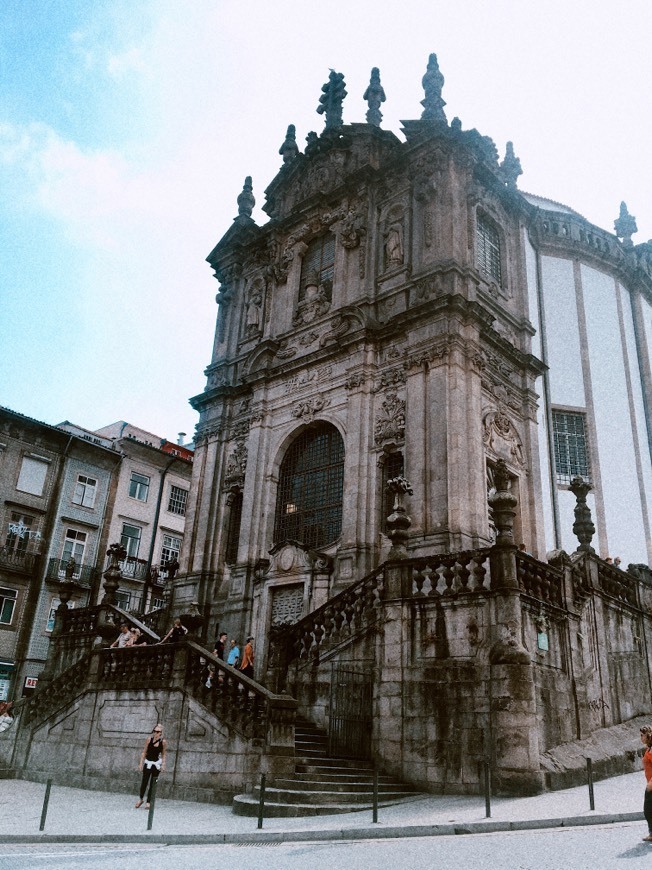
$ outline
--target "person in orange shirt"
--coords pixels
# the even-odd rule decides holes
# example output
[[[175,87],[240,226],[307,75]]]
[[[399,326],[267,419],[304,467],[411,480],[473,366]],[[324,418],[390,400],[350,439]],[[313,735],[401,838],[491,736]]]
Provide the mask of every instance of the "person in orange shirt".
[[[253,639],[253,635],[247,638],[247,642],[244,648],[242,662],[240,668],[243,673],[248,677],[253,678],[254,670],[254,652],[252,643]]]
[[[646,779],[646,785],[644,797],[644,814],[648,827],[648,835],[643,838],[644,841],[652,842],[652,726],[644,726],[640,729],[641,741],[645,747],[643,758],[643,766]]]

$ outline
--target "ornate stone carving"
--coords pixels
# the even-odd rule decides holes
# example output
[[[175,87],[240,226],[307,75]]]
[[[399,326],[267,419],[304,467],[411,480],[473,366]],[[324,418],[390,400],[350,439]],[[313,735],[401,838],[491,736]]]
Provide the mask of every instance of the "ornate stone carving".
[[[431,275],[417,281],[414,286],[414,298],[420,301],[424,301],[432,297],[442,296],[445,291],[443,286],[441,276]]]
[[[342,244],[346,249],[353,249],[359,246],[362,238],[366,231],[363,221],[358,216],[354,210],[350,209],[348,213],[341,223],[339,237]]]
[[[382,404],[382,413],[377,416],[375,426],[375,444],[380,445],[386,441],[392,440],[398,442],[404,441],[405,433],[405,415],[406,405],[405,400],[399,398],[396,393],[388,393]]]
[[[276,352],[276,357],[283,359],[288,359],[293,357],[296,355],[297,351],[296,347],[290,345],[290,338],[286,338],[281,341],[279,348]]]
[[[239,195],[237,199],[238,209],[239,215],[250,218],[255,204],[255,199],[252,190],[252,177],[248,175],[245,179],[242,192]]]
[[[384,250],[384,255],[385,269],[391,269],[404,264],[404,259],[403,234],[402,223],[398,222],[394,222],[389,227],[385,235]]]
[[[317,279],[309,276],[305,291],[305,297],[298,302],[296,313],[293,318],[293,323],[295,326],[303,323],[307,324],[313,321],[318,317],[327,313],[331,304],[328,298],[324,285],[317,285]]]
[[[251,338],[260,334],[262,330],[262,309],[265,290],[265,281],[260,277],[253,281],[247,295],[245,323],[245,334],[247,338]]]
[[[397,367],[381,373],[377,389],[380,390],[398,386],[406,383],[407,377],[407,373],[403,367]]]
[[[387,488],[394,496],[393,509],[387,520],[387,534],[392,542],[392,547],[389,553],[389,559],[407,558],[406,544],[408,539],[408,531],[411,524],[411,519],[408,515],[404,503],[405,494],[413,495],[413,490],[408,480],[400,476],[387,481]]]
[[[282,156],[284,164],[287,164],[293,161],[299,153],[299,150],[296,141],[296,130],[295,125],[290,124],[287,129],[286,136],[284,141],[279,150],[279,154]]]
[[[629,248],[633,247],[632,235],[638,231],[635,218],[629,214],[626,204],[623,200],[620,206],[620,212],[619,217],[614,223],[614,227],[617,237],[622,238],[624,247]]]
[[[421,103],[424,108],[421,118],[423,120],[432,120],[447,123],[446,115],[443,108],[446,104],[441,95],[444,83],[444,77],[439,68],[436,53],[431,53],[429,58],[427,70],[422,79],[422,85],[424,89],[425,96]]]
[[[305,422],[311,422],[317,414],[330,404],[330,399],[325,396],[319,396],[297,403],[292,410],[292,416],[296,418],[301,419]]]
[[[487,449],[497,456],[507,460],[514,465],[521,467],[525,466],[524,454],[521,440],[512,421],[501,409],[489,411],[485,414],[483,420],[483,440]]]
[[[225,475],[225,487],[230,489],[234,486],[243,486],[244,482],[247,462],[247,449],[244,440],[239,440],[235,445],[227,461]]]
[[[318,334],[312,331],[310,331],[298,337],[299,344],[303,347],[307,347],[314,343],[314,342],[318,340],[319,336]]]
[[[350,323],[349,319],[341,315],[336,315],[331,322],[331,328],[323,334],[320,340],[320,346],[322,347],[339,342],[340,338],[350,330]]]
[[[515,155],[512,141],[508,141],[506,145],[506,152],[505,157],[500,166],[508,188],[516,190],[518,177],[522,174],[522,170],[520,160]]]
[[[574,510],[575,520],[573,527],[573,531],[580,543],[577,549],[581,552],[595,553],[595,549],[591,547],[591,542],[592,538],[595,533],[595,527],[592,521],[591,511],[587,504],[586,499],[588,493],[592,490],[592,486],[577,475],[571,481],[569,488],[576,498],[577,502]]]
[[[345,389],[348,391],[356,389],[365,383],[367,379],[367,377],[364,373],[360,372],[355,374],[348,377],[345,382]]]
[[[296,391],[306,386],[310,386],[316,377],[315,371],[305,371],[288,379],[285,383],[284,387],[284,391],[286,395]]]
[[[319,105],[316,111],[320,114],[324,114],[326,119],[325,127],[325,131],[334,130],[342,126],[342,111],[343,101],[347,94],[345,87],[344,75],[331,70],[329,74],[329,79],[327,83],[322,86],[322,95],[319,100]]]
[[[304,584],[278,587],[272,590],[271,615],[271,626],[276,627],[293,624],[299,621],[303,614],[304,592]]]

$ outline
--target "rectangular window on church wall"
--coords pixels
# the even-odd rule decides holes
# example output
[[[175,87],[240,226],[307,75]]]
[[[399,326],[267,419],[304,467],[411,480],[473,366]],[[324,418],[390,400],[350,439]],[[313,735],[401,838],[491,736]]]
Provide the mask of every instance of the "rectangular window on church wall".
[[[332,284],[334,272],[335,246],[335,236],[330,232],[317,238],[310,242],[302,261],[300,285],[300,298],[303,299],[305,295],[305,290],[308,280],[316,281],[317,285],[323,285],[326,295],[330,301],[332,297]]]
[[[478,215],[477,222],[477,267],[483,276],[500,284],[502,279],[500,237],[496,228],[487,220]]]
[[[402,452],[395,452],[388,454],[383,465],[382,482],[382,508],[381,527],[383,531],[387,532],[387,519],[393,510],[394,496],[387,488],[388,481],[396,477],[404,476],[404,458]]]
[[[241,526],[243,499],[242,491],[232,494],[230,502],[230,510],[227,531],[227,535],[225,557],[226,564],[232,565],[236,563],[237,559]]]
[[[552,411],[556,477],[558,484],[568,485],[574,477],[579,476],[589,483],[590,479],[589,462],[585,414],[577,412],[557,411]]]

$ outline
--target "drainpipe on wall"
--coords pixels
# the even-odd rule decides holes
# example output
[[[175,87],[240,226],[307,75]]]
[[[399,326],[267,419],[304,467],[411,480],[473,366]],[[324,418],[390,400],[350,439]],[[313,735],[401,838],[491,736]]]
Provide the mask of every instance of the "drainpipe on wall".
[[[151,571],[158,529],[158,524],[160,513],[165,481],[168,472],[172,466],[177,461],[177,457],[172,457],[164,469],[160,473],[160,483],[153,526],[152,537],[145,572],[145,583],[143,593],[143,613],[146,613],[147,599],[151,586]]]

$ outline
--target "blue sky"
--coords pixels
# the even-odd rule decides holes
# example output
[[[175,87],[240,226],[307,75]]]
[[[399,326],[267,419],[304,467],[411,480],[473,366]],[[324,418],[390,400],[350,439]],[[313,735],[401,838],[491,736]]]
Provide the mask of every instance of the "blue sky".
[[[204,258],[231,223],[245,175],[253,175],[257,219],[262,222],[263,192],[280,166],[278,151],[288,123],[295,123],[300,146],[309,130],[321,131],[324,119],[314,112],[330,66],[346,74],[345,121],[363,121],[366,108],[362,98],[372,66],[379,66],[386,97],[383,126],[400,135],[400,120],[420,117],[423,75],[429,52],[436,51],[444,74],[448,116],[493,137],[501,154],[510,138],[524,167],[520,188],[566,203],[610,231],[623,198],[639,222],[638,242],[652,237],[651,107],[652,62],[648,42],[652,27],[652,5],[648,1],[502,2],[405,0],[401,3],[286,0],[5,0],[0,5],[0,404],[54,424],[66,418],[92,429],[122,418],[169,438],[193,430],[197,418],[186,400],[204,387],[203,370],[210,358],[218,287]]]

